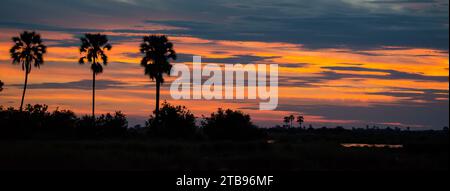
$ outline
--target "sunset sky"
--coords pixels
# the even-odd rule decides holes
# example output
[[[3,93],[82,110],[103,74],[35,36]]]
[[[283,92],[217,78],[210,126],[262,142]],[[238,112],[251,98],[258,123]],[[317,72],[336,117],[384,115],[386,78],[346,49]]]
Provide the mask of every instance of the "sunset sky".
[[[274,111],[258,111],[258,102],[246,100],[242,101],[218,100],[212,101],[172,100],[168,90],[172,77],[162,88],[162,99],[174,104],[186,105],[197,116],[208,115],[219,107],[237,109],[249,113],[256,124],[265,127],[282,124],[282,116],[301,113],[305,116],[306,125],[327,126],[364,127],[368,125],[409,127],[420,129],[441,129],[449,124],[449,0],[443,0],[263,0],[188,0],[182,1],[161,0],[1,0],[0,5],[0,79],[6,84],[0,95],[0,105],[19,107],[24,75],[19,65],[12,65],[8,50],[13,44],[10,38],[25,30],[34,30],[41,34],[48,49],[45,59],[46,63],[39,69],[32,68],[25,103],[48,104],[51,109],[70,109],[79,114],[88,114],[91,109],[91,81],[92,75],[89,65],[78,65],[80,38],[86,32],[107,34],[113,49],[108,53],[110,62],[97,78],[96,113],[103,113],[121,110],[129,117],[130,125],[142,124],[154,108],[155,88],[140,65],[139,45],[144,35],[153,34],[166,34],[173,43],[179,57],[175,63],[191,64],[193,55],[203,56],[203,63],[236,64],[279,64],[279,107]]]

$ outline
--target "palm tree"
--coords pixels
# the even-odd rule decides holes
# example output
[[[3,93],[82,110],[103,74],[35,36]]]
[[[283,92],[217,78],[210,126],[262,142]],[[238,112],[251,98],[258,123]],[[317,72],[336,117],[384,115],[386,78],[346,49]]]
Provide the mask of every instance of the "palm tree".
[[[292,115],[288,115],[290,116],[285,116],[283,119],[283,121],[287,127],[292,128],[293,126],[293,122],[295,119],[296,118]]]
[[[145,69],[145,74],[149,76],[151,80],[156,80],[156,101],[155,118],[158,119],[159,115],[160,89],[160,85],[164,83],[163,73],[164,74],[170,75],[170,73],[172,66],[169,61],[169,59],[176,60],[176,53],[174,49],[172,44],[165,35],[152,35],[148,36],[145,36],[141,45],[140,46],[140,52],[145,55],[142,59],[141,64]]]
[[[297,123],[299,124],[299,128],[302,128],[302,124],[304,123],[304,117],[301,115],[300,114],[297,118]]]
[[[294,127],[293,126],[293,122],[295,119],[294,115],[290,115],[289,118],[290,124],[290,128]]]
[[[288,128],[289,126],[290,120],[289,116],[285,116],[283,119],[283,121],[285,125],[284,126]]]
[[[3,86],[4,84],[0,79],[0,93],[3,89]]]
[[[108,42],[107,36],[100,34],[85,34],[85,36],[81,38],[80,54],[82,54],[79,60],[79,64],[84,64],[86,60],[91,63],[91,69],[93,73],[92,96],[92,116],[95,121],[95,79],[96,75],[103,72],[103,68],[102,64],[106,66],[108,62],[108,58],[106,54],[105,55],[105,50],[111,50],[112,46]]]
[[[22,98],[20,107],[20,111],[24,110],[23,109],[23,105],[28,81],[28,76],[32,68],[32,63],[36,68],[40,68],[40,65],[44,64],[44,60],[43,57],[46,52],[46,47],[43,43],[40,35],[34,32],[25,31],[18,37],[13,37],[12,40],[15,44],[13,46],[10,50],[10,54],[12,59],[12,64],[21,64],[22,68],[25,72],[25,80],[23,90]]]

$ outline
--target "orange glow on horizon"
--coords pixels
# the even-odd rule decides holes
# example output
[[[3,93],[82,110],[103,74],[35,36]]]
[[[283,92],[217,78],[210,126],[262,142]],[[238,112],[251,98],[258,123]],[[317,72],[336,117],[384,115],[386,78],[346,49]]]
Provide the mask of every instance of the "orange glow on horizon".
[[[334,71],[336,74],[357,75],[358,79],[347,78],[339,79],[326,79],[310,82],[311,87],[304,87],[296,84],[294,78],[291,85],[280,86],[279,99],[297,101],[313,100],[319,102],[366,106],[377,103],[395,104],[407,98],[376,94],[380,92],[388,92],[400,88],[408,89],[402,93],[421,93],[420,89],[449,90],[448,82],[414,79],[391,79],[375,78],[366,76],[389,76],[389,71],[393,71],[426,76],[439,76],[448,77],[449,58],[448,54],[438,50],[417,48],[399,48],[387,47],[377,50],[355,51],[344,49],[328,49],[310,50],[298,45],[286,43],[273,43],[249,41],[231,41],[211,40],[194,37],[173,36],[169,38],[173,41],[177,53],[199,55],[205,58],[225,59],[243,55],[261,57],[260,64],[281,64],[279,76],[288,78],[303,77],[296,82],[303,82],[311,78],[325,78],[324,72]],[[110,62],[102,74],[98,75],[97,80],[108,80],[121,82],[123,87],[108,87],[97,91],[98,112],[112,112],[116,110],[121,110],[130,115],[145,116],[149,115],[153,106],[154,92],[153,83],[143,74],[143,68],[139,65],[141,58],[139,51],[140,41],[136,40],[114,42],[112,50],[107,52]],[[45,56],[46,63],[39,69],[33,67],[29,84],[50,83],[65,83],[91,79],[89,64],[82,66],[78,64],[79,51],[77,46],[62,46],[53,42],[48,44],[48,52]],[[9,49],[12,44],[10,37],[18,35],[18,29],[4,30],[0,36],[0,78],[6,85],[5,89],[0,95],[0,105],[7,106],[16,106],[20,97],[24,74],[19,65],[12,65],[9,56]],[[90,90],[61,89],[30,88],[27,93],[26,102],[31,103],[46,103],[53,106],[61,105],[80,113],[88,113],[90,109]],[[242,108],[252,104],[240,103],[230,103],[225,100],[208,101],[208,105],[195,101],[187,101],[171,100],[167,89],[170,83],[163,86],[162,95],[172,103],[185,105],[198,115],[211,113],[218,107]],[[67,33],[59,32],[41,31],[44,40],[73,41],[78,42],[77,38]],[[276,117],[284,115],[287,111],[262,112],[247,110],[252,113],[254,119],[277,121]],[[306,114],[309,121],[320,123],[352,123],[356,121],[327,119],[322,116]],[[325,67],[336,67],[361,68],[361,70],[330,70]],[[104,34],[123,36],[136,36],[145,34],[132,34],[107,32]],[[110,26],[111,30],[121,26]],[[425,100],[412,100],[419,103]],[[440,97],[436,100],[445,99]]]

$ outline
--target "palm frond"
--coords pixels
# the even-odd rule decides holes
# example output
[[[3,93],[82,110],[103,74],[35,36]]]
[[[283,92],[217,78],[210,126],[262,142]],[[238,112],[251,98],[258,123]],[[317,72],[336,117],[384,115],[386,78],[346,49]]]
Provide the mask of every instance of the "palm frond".
[[[80,48],[80,54],[82,55],[79,60],[79,64],[84,64],[86,60],[91,63],[91,68],[92,70],[95,74],[102,73],[103,69],[102,64],[106,66],[108,63],[108,58],[104,51],[104,50],[108,50],[108,51],[112,49],[112,45],[108,43],[108,39],[106,35],[98,34],[93,34],[87,33],[84,35],[85,36],[80,38],[81,43]]]
[[[163,74],[168,74],[169,76],[172,66],[169,61],[170,59],[175,60],[176,58],[176,53],[173,48],[173,44],[169,41],[167,37],[163,35],[151,35],[143,37],[143,41],[140,46],[140,51],[144,56],[141,61],[141,66],[145,68],[144,72],[148,76],[153,80],[156,80],[162,83],[164,82]]]
[[[40,35],[33,31],[31,32],[25,31],[17,37],[13,37],[12,40],[14,43],[13,47],[10,50],[10,55],[12,59],[12,64],[22,64],[22,69],[27,71],[29,73],[31,70],[31,64],[33,63],[35,67],[39,68],[44,62],[43,56],[46,52],[46,47],[43,43]]]

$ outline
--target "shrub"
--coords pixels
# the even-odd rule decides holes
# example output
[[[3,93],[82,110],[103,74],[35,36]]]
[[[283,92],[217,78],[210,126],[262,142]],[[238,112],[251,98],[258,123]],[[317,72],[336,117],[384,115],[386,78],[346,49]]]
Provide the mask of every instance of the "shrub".
[[[240,111],[234,111],[229,109],[225,110],[219,108],[216,113],[212,113],[210,117],[204,117],[204,121],[202,121],[202,125],[204,132],[209,138],[214,139],[221,139],[240,140],[255,139],[264,137],[264,133],[253,124],[249,115],[245,114]]]
[[[20,112],[11,107],[7,109],[0,108],[0,128],[1,126],[0,132],[1,130],[0,137],[3,138],[11,138],[26,137],[31,133],[30,130],[32,129],[26,129],[27,126],[23,125],[26,121],[25,114],[24,112]]]
[[[113,116],[109,113],[105,114],[107,115],[102,114],[101,116],[96,119],[96,128],[99,128],[100,132],[101,135],[106,136],[122,136],[126,135],[127,130],[128,126],[128,122],[126,116],[120,111],[116,111]]]
[[[120,111],[116,111],[113,116],[109,113],[101,115],[95,119],[95,128],[94,125],[94,118],[91,116],[85,115],[81,117],[78,121],[76,126],[78,134],[78,136],[86,138],[93,137],[118,137],[126,135],[128,126],[128,122],[126,116]]]
[[[11,107],[7,109],[0,107],[0,138],[7,139],[13,138],[14,139],[21,138],[25,139],[32,138],[82,138],[113,137],[121,137],[127,135],[127,130],[128,122],[125,115],[120,111],[110,114],[102,115],[96,119],[96,128],[93,128],[94,120],[91,116],[85,116],[78,118],[75,113],[69,110],[56,110],[50,113],[47,105],[27,105],[22,112]]]
[[[156,120],[156,116],[151,115],[149,119],[146,123],[146,126],[150,129],[150,133],[159,136],[171,138],[190,138],[195,137],[197,128],[195,122],[195,116],[184,106],[175,106],[168,103],[164,102],[160,110],[159,115],[159,120]]]
[[[34,137],[41,136],[45,133],[45,137],[51,136],[56,137],[66,136],[75,126],[77,119],[75,115],[72,111],[68,110],[59,111],[57,110],[51,113],[48,110],[48,105],[38,105],[40,104],[32,105],[28,104],[24,109],[23,113],[11,107],[6,110],[0,109],[0,124],[3,138],[29,138]]]
[[[50,114],[49,128],[53,129],[60,128],[75,128],[77,123],[78,119],[74,112],[70,110],[63,110],[59,111],[58,109],[54,111],[53,111],[51,115]]]

